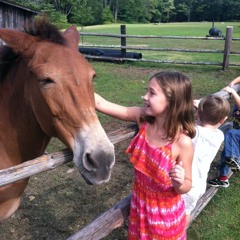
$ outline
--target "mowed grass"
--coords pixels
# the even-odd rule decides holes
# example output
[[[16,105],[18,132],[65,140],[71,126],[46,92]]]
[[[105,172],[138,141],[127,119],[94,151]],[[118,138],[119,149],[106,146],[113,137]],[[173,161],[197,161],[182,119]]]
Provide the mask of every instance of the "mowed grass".
[[[101,25],[89,26],[78,28],[80,31],[87,32],[96,32],[101,33],[103,32],[115,34],[120,33],[120,25],[126,25],[127,34],[134,35],[142,35],[173,36],[192,36],[203,37],[207,35],[210,28],[212,28],[212,22],[191,22],[187,23],[185,22],[183,23],[170,23],[150,24],[117,24]],[[220,29],[225,36],[225,30],[227,26],[232,26],[234,30],[234,37],[240,37],[240,33],[238,28],[240,27],[240,22],[215,22],[213,27]]]
[[[194,98],[199,98],[218,91],[228,84],[231,80],[240,75],[240,67],[230,67],[227,71],[223,71],[221,66],[188,65],[152,63],[140,62],[130,62],[123,64],[90,61],[97,73],[94,83],[95,91],[107,99],[114,102],[128,106],[136,105],[141,107],[142,103],[141,97],[145,92],[148,80],[153,73],[163,70],[175,70],[183,72],[192,79]],[[238,240],[240,229],[240,207],[239,194],[240,176],[237,172],[230,180],[230,187],[226,189],[220,189],[211,201],[193,223],[188,230],[188,240]],[[211,26],[211,22],[206,23],[182,23],[160,24],[127,24],[127,34],[139,35],[188,36],[206,36]],[[184,59],[195,61],[222,61],[222,55],[219,55],[217,60],[210,53],[205,56],[201,53],[191,53],[187,55],[180,53],[172,53],[159,52],[151,54],[149,58],[156,57],[156,59],[168,57],[175,60]],[[173,40],[171,43],[172,47],[177,48],[184,46],[188,48],[198,48],[217,49],[222,47],[223,42],[219,45],[221,41],[201,41],[197,43],[196,40],[186,40],[179,42],[181,40]],[[83,32],[119,33],[120,25],[115,24],[111,25],[84,27]],[[127,44],[148,46],[163,47],[170,46],[170,40],[165,40],[159,45],[159,40],[150,40],[145,39],[144,43],[138,39],[128,39]],[[86,37],[85,35],[82,39],[83,43],[106,44],[120,44],[118,39],[110,38]],[[234,26],[233,37],[240,38],[240,22],[234,23],[215,23],[215,26],[221,29],[225,35],[226,26]],[[105,115],[98,113],[100,120],[104,127],[109,125],[109,123],[117,120]],[[63,146],[58,140],[54,139],[48,147],[49,152],[62,148]],[[240,42],[236,41],[232,43],[235,51],[240,51]],[[235,56],[235,61],[239,63],[239,56]]]
[[[197,23],[176,23],[154,24],[126,24],[126,34],[129,35],[152,36],[170,36],[193,37],[204,37],[209,34],[209,30],[212,26],[212,22],[201,22]],[[127,38],[127,47],[156,48],[169,49],[208,50],[218,50],[222,51],[224,49],[225,41],[223,40],[178,39],[154,38]],[[223,63],[223,53],[199,53],[172,51],[160,51],[138,50],[133,50],[129,49],[128,52],[141,52],[143,56],[143,59],[160,60],[171,61],[205,62]],[[109,45],[120,46],[120,38],[111,37],[82,36],[81,41],[82,44]],[[102,25],[80,28],[79,30],[83,32],[99,33],[120,34],[120,24],[112,24],[108,25]],[[223,35],[226,35],[226,28],[229,26],[233,27],[233,38],[240,38],[240,22],[216,22],[213,26],[221,30]],[[233,41],[231,45],[231,51],[239,52],[240,46],[240,41]],[[231,63],[240,63],[240,57],[236,55],[231,55],[230,60]]]

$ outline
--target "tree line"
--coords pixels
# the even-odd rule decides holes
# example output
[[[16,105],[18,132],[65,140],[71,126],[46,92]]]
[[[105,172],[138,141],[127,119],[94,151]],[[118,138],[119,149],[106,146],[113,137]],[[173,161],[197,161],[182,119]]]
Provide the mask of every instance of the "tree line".
[[[233,21],[240,20],[240,1],[232,0],[180,0],[28,0],[12,0],[10,1],[42,12],[48,16],[52,21],[59,25],[63,25],[69,23],[83,26],[110,23],[156,23],[196,21]]]

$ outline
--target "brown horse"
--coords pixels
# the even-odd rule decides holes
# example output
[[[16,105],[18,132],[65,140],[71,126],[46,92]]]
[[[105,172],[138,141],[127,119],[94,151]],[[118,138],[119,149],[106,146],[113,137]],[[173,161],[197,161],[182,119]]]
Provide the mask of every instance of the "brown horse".
[[[0,169],[11,167],[42,155],[51,137],[57,137],[73,151],[73,160],[86,182],[92,184],[98,184],[109,181],[111,170],[114,164],[114,148],[100,124],[95,111],[93,80],[95,72],[92,67],[78,51],[79,35],[76,27],[72,26],[63,33],[59,32],[55,27],[42,18],[25,27],[23,32],[11,29],[0,29],[0,38],[8,45],[0,47]],[[0,188],[0,220],[8,218],[18,209],[22,195],[29,179],[25,179]]]

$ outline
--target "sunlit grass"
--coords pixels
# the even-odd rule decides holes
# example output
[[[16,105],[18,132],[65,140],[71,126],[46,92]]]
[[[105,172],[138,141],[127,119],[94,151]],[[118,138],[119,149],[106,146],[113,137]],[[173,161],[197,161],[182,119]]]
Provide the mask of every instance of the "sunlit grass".
[[[185,23],[177,23],[143,24],[125,24],[126,28],[127,34],[134,35],[148,35],[169,36],[193,36],[204,37],[209,34],[209,30],[212,26],[212,22],[192,22],[188,23],[184,22]],[[116,34],[120,33],[120,28],[121,24],[110,24],[108,25],[101,25],[79,28],[80,31],[87,32],[99,32],[112,33]],[[213,26],[221,30],[223,35],[225,35],[227,25],[228,26],[232,26],[234,30],[233,31],[233,37],[240,37],[240,22],[225,22],[223,23],[219,22],[215,22]]]
[[[126,24],[126,31],[127,35],[161,36],[173,36],[204,37],[209,34],[209,30],[212,26],[211,22],[197,23],[176,23],[154,24]],[[148,48],[153,48],[187,50],[205,50],[222,51],[224,50],[225,40],[212,40],[190,39],[175,39],[153,38],[127,38],[127,47]],[[152,51],[141,49],[129,49],[128,52],[135,52],[142,53],[143,59],[172,61],[175,60],[181,61],[204,62],[223,63],[223,53],[211,53],[193,52],[171,51]],[[112,37],[86,36],[81,36],[81,44],[87,44],[117,46],[121,45],[120,39]],[[120,34],[120,24],[112,24],[108,25],[102,25],[86,27],[79,29],[80,31],[85,32],[105,33],[112,34]],[[233,26],[233,38],[240,38],[240,22],[231,22],[224,23],[216,22],[215,27],[219,28],[225,36],[227,26]],[[231,45],[231,51],[235,52],[239,52],[240,46],[240,41],[233,41]],[[230,63],[240,63],[240,55],[231,55],[230,59]]]
[[[230,187],[225,189],[220,189],[214,197],[200,215],[196,219],[192,224],[188,232],[188,240],[239,240],[240,224],[239,212],[240,206],[239,196],[240,174],[236,173],[230,180]]]

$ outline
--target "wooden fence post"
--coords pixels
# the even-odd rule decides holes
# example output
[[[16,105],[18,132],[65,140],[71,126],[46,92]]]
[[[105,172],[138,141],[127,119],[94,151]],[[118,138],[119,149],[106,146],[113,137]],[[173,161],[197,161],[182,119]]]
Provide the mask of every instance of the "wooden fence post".
[[[233,27],[231,26],[227,26],[226,30],[225,45],[224,49],[223,66],[223,70],[226,70],[228,68],[229,64],[229,59],[231,48],[232,37]]]
[[[123,49],[122,47],[126,47],[126,36],[122,36],[122,35],[126,35],[126,25],[121,25],[121,54],[121,58],[126,58],[126,50],[125,48]]]

